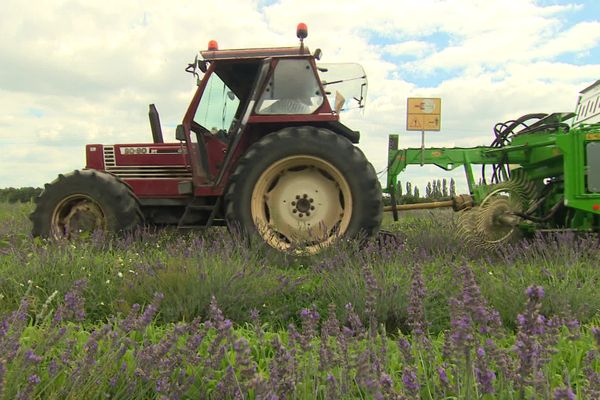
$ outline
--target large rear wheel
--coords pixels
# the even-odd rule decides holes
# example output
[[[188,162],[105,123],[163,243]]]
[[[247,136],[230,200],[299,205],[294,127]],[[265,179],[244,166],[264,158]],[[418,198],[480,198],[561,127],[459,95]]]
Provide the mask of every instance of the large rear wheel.
[[[68,239],[98,230],[109,232],[121,232],[131,230],[143,221],[142,215],[136,198],[126,185],[110,174],[92,170],[82,170],[59,176],[56,180],[45,186],[44,190],[36,200],[37,205],[30,217],[33,223],[32,234],[36,236]]]
[[[309,127],[293,127],[269,134],[250,147],[238,163],[229,185],[226,196],[226,215],[229,225],[240,229],[246,234],[257,233],[268,244],[277,250],[315,253],[342,237],[362,236],[371,237],[377,232],[381,223],[382,207],[381,189],[374,170],[361,151],[344,138],[328,130]]]

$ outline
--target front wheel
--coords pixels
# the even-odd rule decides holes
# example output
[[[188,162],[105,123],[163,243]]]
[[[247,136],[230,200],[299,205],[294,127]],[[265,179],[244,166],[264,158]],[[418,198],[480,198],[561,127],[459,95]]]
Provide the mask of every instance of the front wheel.
[[[361,235],[368,237],[375,235],[381,223],[382,207],[381,188],[374,170],[361,151],[344,138],[328,130],[309,127],[293,127],[284,129],[266,136],[251,146],[239,162],[231,179],[226,196],[226,216],[229,224],[238,227],[245,233],[257,232],[266,243],[277,250],[286,251],[294,250],[309,253],[316,253],[342,236],[349,237]]]

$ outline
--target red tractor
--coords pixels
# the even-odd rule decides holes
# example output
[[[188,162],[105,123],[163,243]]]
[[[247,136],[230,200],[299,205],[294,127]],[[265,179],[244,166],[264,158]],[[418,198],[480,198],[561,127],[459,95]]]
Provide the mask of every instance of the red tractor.
[[[284,251],[301,248],[312,253],[341,237],[372,236],[379,230],[383,204],[380,184],[373,167],[355,145],[359,140],[359,133],[350,129],[339,121],[339,112],[346,101],[344,95],[361,108],[364,104],[366,77],[358,64],[317,65],[321,52],[310,53],[303,43],[307,27],[302,23],[298,27],[299,47],[220,50],[214,40],[186,70],[196,75],[198,87],[175,135],[178,142],[164,144],[157,109],[150,104],[150,121],[154,142],[110,145],[92,144],[86,146],[86,168],[60,176],[45,187],[30,218],[33,223],[33,235],[45,237],[68,237],[98,229],[117,232],[129,231],[139,225],[174,225],[180,228],[208,227],[214,225],[227,225],[247,235],[256,233],[273,248]]]

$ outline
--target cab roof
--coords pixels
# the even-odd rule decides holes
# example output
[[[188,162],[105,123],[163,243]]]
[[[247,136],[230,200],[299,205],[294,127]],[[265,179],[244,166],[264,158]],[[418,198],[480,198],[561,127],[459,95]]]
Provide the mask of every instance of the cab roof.
[[[305,46],[301,47],[287,47],[265,48],[241,49],[215,50],[206,50],[200,52],[201,56],[206,60],[210,61],[215,60],[250,59],[262,59],[272,57],[288,57],[309,56],[311,55],[308,47]]]

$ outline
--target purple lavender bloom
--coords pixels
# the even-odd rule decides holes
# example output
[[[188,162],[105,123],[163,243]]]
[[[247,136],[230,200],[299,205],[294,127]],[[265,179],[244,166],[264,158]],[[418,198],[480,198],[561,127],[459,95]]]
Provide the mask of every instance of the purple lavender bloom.
[[[446,372],[445,368],[441,367],[437,367],[437,371],[440,381],[443,385],[444,386],[449,386],[450,382]]]
[[[478,384],[482,393],[486,394],[490,394],[494,393],[494,389],[493,384],[496,378],[496,374],[489,368],[488,363],[486,352],[483,347],[479,347],[476,352],[475,368],[474,368],[477,381]]]
[[[54,358],[49,362],[48,367],[48,374],[51,378],[57,375],[59,368],[57,361]]]
[[[599,350],[600,348],[600,327],[593,327],[591,330],[597,346]]]
[[[492,370],[475,368],[476,377],[482,393],[486,394],[490,394],[494,393],[493,383],[496,377],[495,373]]]
[[[532,285],[526,289],[526,293],[528,297],[532,300],[537,301],[541,300],[544,296],[544,289],[540,286]]]
[[[307,309],[305,308],[300,311],[300,317],[303,318],[308,318],[310,314],[310,311]]]
[[[402,337],[398,340],[398,346],[404,359],[405,363],[409,364],[410,365],[414,363],[414,359],[412,351],[412,345],[406,338]]]
[[[24,356],[25,360],[30,363],[32,364],[36,364],[40,363],[43,359],[43,357],[37,355],[30,349],[29,349],[25,352]]]
[[[301,310],[300,315],[302,322],[302,334],[300,338],[300,343],[303,349],[303,350],[307,351],[310,347],[310,342],[316,335],[318,322],[320,317],[319,313],[317,311],[315,306],[313,305],[311,309],[305,309]]]
[[[413,398],[417,398],[420,387],[418,382],[417,377],[413,369],[409,367],[405,367],[403,371],[402,377],[402,381],[406,389]]]
[[[146,327],[151,323],[155,316],[158,311],[159,305],[164,297],[163,293],[155,293],[152,303],[148,305],[138,320],[136,328],[141,330]]]
[[[5,384],[6,366],[6,362],[4,359],[0,359],[0,396],[3,396],[4,388]]]
[[[572,391],[570,387],[565,387],[567,388],[557,388],[554,392],[554,400],[575,400],[576,396],[574,392]]]
[[[37,385],[41,383],[41,380],[38,375],[34,374],[33,374],[28,377],[28,381],[30,384]]]
[[[423,280],[422,272],[420,264],[415,263],[413,270],[411,288],[409,299],[408,314],[409,324],[413,330],[414,334],[421,336],[427,333],[427,329],[428,325],[425,316],[424,300],[426,295],[425,286]]]
[[[74,282],[73,287],[64,296],[64,304],[67,310],[72,317],[75,321],[80,322],[85,319],[85,301],[83,297],[83,292],[87,285],[87,279],[81,279]]]

